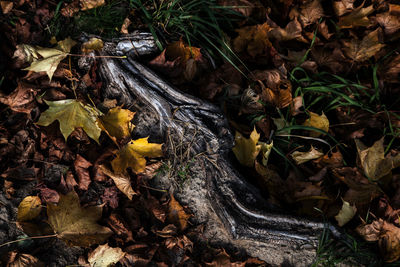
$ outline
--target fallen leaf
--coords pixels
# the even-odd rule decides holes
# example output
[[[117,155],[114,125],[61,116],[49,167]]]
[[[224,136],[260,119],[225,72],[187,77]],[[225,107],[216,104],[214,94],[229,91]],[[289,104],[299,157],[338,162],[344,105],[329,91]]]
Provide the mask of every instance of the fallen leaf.
[[[338,1],[333,1],[333,8],[337,16],[341,16],[352,11],[355,0],[340,0]]]
[[[37,124],[43,126],[47,126],[54,122],[55,120],[59,120],[60,128],[61,132],[66,140],[71,133],[78,127],[82,127],[89,137],[90,137],[98,143],[99,143],[99,138],[101,133],[101,129],[97,122],[97,118],[99,113],[96,109],[89,105],[86,105],[79,101],[74,99],[65,99],[67,100],[53,101],[48,101],[44,100],[47,105],[49,105],[49,109],[42,113]]]
[[[341,209],[337,215],[336,214],[335,218],[337,221],[339,226],[341,227],[345,225],[347,223],[353,218],[357,211],[357,208],[354,206],[352,206],[347,202],[343,200],[343,204]]]
[[[17,112],[31,114],[32,109],[36,107],[35,98],[37,94],[37,91],[27,84],[19,82],[17,87],[10,95],[4,96],[2,92],[0,92],[0,103],[2,103],[9,106],[11,110]]]
[[[400,154],[394,157],[384,155],[384,145],[383,147],[384,137],[374,143],[372,147],[366,147],[359,139],[355,139],[356,146],[361,165],[365,175],[369,178],[375,181],[391,173],[392,169],[396,168],[400,166]]]
[[[126,168],[131,167],[134,172],[139,173],[145,171],[146,161],[145,157],[155,158],[156,157],[163,157],[162,148],[162,144],[148,143],[148,137],[144,138],[141,138],[130,142],[120,150],[118,151],[117,156],[111,163],[114,173],[118,174],[122,174],[126,173]]]
[[[109,244],[105,244],[99,246],[93,251],[88,254],[88,261],[91,267],[108,267],[116,263],[125,256],[125,252],[123,252],[121,248],[113,248],[108,245]]]
[[[363,62],[376,55],[385,45],[380,43],[378,35],[379,35],[380,28],[378,28],[362,38],[361,42],[360,40],[352,39],[350,42],[346,41],[342,44],[344,45],[343,50],[346,55],[347,56],[357,62]]]
[[[308,112],[310,116],[303,124],[304,126],[316,128],[321,130],[325,132],[328,132],[329,130],[329,121],[325,114],[323,112],[321,116],[317,114],[312,112]],[[308,134],[313,137],[318,137],[322,135],[323,135],[323,133],[311,130],[309,131],[312,131]]]
[[[265,166],[267,166],[270,153],[271,153],[273,146],[273,142],[272,140],[270,144],[268,144],[263,142],[259,142],[257,143],[261,145],[262,159],[262,164]]]
[[[277,40],[278,41],[285,41],[296,40],[304,43],[308,43],[308,42],[302,35],[302,28],[300,23],[296,17],[295,19],[289,22],[284,29],[280,28],[281,27],[272,28],[268,34],[268,36]]]
[[[247,52],[250,56],[254,58],[261,55],[265,54],[267,49],[272,46],[268,38],[268,33],[270,29],[269,25],[266,23],[258,25],[252,26],[247,26],[236,30],[239,34],[233,41],[233,47],[236,52]]]
[[[209,262],[205,262],[205,266],[210,267],[228,266],[235,267],[243,267],[247,264],[244,262],[232,262],[230,257],[229,254],[226,253],[224,249],[222,249],[218,254],[214,256],[212,262],[208,263]]]
[[[87,191],[91,182],[90,174],[88,168],[92,166],[92,164],[80,155],[78,153],[74,162],[74,168],[77,175],[79,179],[79,189]]]
[[[82,11],[99,7],[105,5],[105,0],[80,0],[80,4],[81,8]]]
[[[380,249],[381,254],[386,262],[394,262],[400,258],[400,229],[392,224],[385,221],[381,219],[373,221],[371,224],[361,225],[355,229],[366,241],[377,241]]]
[[[310,150],[306,152],[294,151],[291,155],[291,156],[295,161],[297,165],[299,165],[311,160],[317,159],[323,156],[325,154],[315,149],[312,145]]]
[[[111,136],[115,137],[119,140],[130,136],[134,126],[131,122],[135,114],[135,113],[127,109],[123,109],[120,107],[117,107],[110,109],[106,115],[100,117],[101,127],[108,132]]]
[[[249,167],[253,167],[254,165],[255,160],[257,156],[261,150],[261,145],[257,144],[260,137],[260,136],[259,132],[258,134],[255,128],[254,129],[248,139],[243,137],[240,133],[236,131],[235,138],[235,145],[232,149],[237,159],[241,164],[246,166]]]
[[[383,29],[385,34],[388,35],[394,34],[396,32],[400,29],[400,20],[399,16],[390,15],[389,11],[385,13],[383,13],[377,14],[376,19],[376,20]]]
[[[41,210],[41,201],[39,197],[37,196],[26,196],[21,202],[18,207],[17,220],[19,222],[27,221],[31,220],[35,218],[40,214]]]
[[[123,34],[129,34],[128,29],[128,28],[131,24],[132,23],[130,19],[127,16],[124,20],[123,24],[122,24],[120,32]]]
[[[48,203],[47,208],[48,221],[51,226],[57,235],[57,237],[65,241],[69,246],[85,246],[85,247],[104,242],[112,233],[110,229],[106,227],[98,225],[97,222],[102,216],[102,206],[91,206],[83,208],[80,205],[79,198],[76,192],[72,191],[65,195],[60,194],[60,199],[58,204],[56,205]]]
[[[94,51],[99,51],[103,49],[104,44],[102,40],[98,38],[93,38],[95,37],[89,39],[89,40],[82,44],[81,49],[82,52],[86,54],[87,54]]]
[[[171,193],[170,197],[168,213],[168,217],[169,221],[175,224],[182,231],[187,228],[188,220],[191,216],[186,213],[183,208],[179,202],[175,200],[174,196]]]
[[[14,3],[11,1],[0,1],[0,5],[2,9],[3,14],[6,14],[10,12],[13,8]]]
[[[8,262],[6,266],[9,267],[45,267],[44,263],[39,260],[35,257],[29,254],[22,253],[16,252],[11,252]]]
[[[69,38],[58,42],[57,48],[45,48],[39,47],[35,48],[35,52],[44,58],[33,61],[30,66],[23,70],[30,70],[36,72],[42,72],[42,71],[46,72],[51,82],[52,77],[58,66],[61,61],[69,54],[70,50],[76,43],[76,42]]]
[[[370,25],[370,21],[368,17],[368,15],[369,15],[374,12],[373,4],[365,8],[364,9],[362,4],[359,7],[355,9],[350,13],[346,15],[339,18],[338,27],[343,28],[341,29],[348,28],[352,28],[356,27],[361,26],[365,27]]]
[[[298,18],[301,24],[305,27],[318,21],[324,14],[322,6],[320,2],[320,0],[313,0],[302,6],[301,9],[300,13]]]
[[[132,200],[132,196],[138,194],[132,189],[131,184],[130,177],[122,173],[118,174],[113,173],[113,172],[103,165],[100,165],[99,168],[103,173],[111,178],[114,182],[117,188],[122,192],[131,200]]]
[[[202,57],[201,53],[200,48],[195,47],[187,45],[181,38],[179,41],[174,42],[171,44],[167,46],[165,54],[167,60],[172,61],[176,60],[177,58],[181,63],[185,63],[190,59],[198,60]]]

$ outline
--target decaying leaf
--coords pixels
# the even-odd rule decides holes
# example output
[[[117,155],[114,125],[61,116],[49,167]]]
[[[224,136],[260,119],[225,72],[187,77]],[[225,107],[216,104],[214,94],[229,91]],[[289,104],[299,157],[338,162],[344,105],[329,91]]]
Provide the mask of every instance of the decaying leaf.
[[[40,214],[41,210],[41,201],[39,197],[37,196],[26,196],[21,202],[18,207],[17,220],[18,221],[20,222],[27,221],[31,220],[35,218]]]
[[[384,145],[383,147],[384,138],[382,138],[375,142],[372,147],[366,147],[360,140],[356,139],[355,140],[360,161],[361,165],[365,175],[369,178],[373,180],[378,180],[383,177],[391,173],[392,169],[396,168],[400,166],[400,154],[394,157],[384,155]]]
[[[361,42],[360,40],[353,39],[349,42],[344,42],[344,46],[343,50],[346,55],[347,56],[357,62],[363,62],[376,55],[385,45],[379,42],[379,36],[380,28],[378,28],[362,38]]]
[[[201,53],[200,48],[195,47],[187,45],[182,39],[180,41],[174,42],[167,47],[166,50],[165,55],[167,59],[172,61],[178,59],[181,63],[185,63],[190,59],[198,60],[202,57]]]
[[[296,40],[302,42],[307,43],[307,41],[302,35],[302,28],[300,23],[297,18],[295,18],[289,22],[284,29],[279,27],[275,27],[271,29],[268,35],[270,37],[275,39],[279,41],[285,41]]]
[[[315,113],[311,112],[309,112],[310,118],[307,119],[303,124],[304,126],[313,127],[321,130],[327,132],[329,131],[329,121],[325,114],[319,115]],[[313,131],[312,130],[309,134],[310,136],[315,137],[321,136],[322,134],[321,132]]]
[[[108,267],[116,263],[125,256],[125,252],[123,252],[121,248],[113,248],[108,245],[109,244],[105,244],[99,246],[93,251],[88,254],[88,261],[91,267]]]
[[[30,114],[32,110],[35,106],[35,98],[37,94],[37,91],[27,84],[19,82],[17,88],[10,94],[5,97],[1,91],[0,94],[0,103],[8,105],[11,110],[18,112]]]
[[[35,52],[44,58],[33,61],[30,66],[23,70],[30,70],[36,72],[42,72],[42,71],[46,72],[51,81],[52,77],[60,62],[67,56],[71,49],[71,48],[77,43],[70,38],[58,42],[57,48],[48,48],[36,47]]]
[[[337,215],[336,214],[335,218],[337,221],[339,226],[341,227],[347,223],[353,218],[357,211],[357,209],[355,206],[351,206],[350,203],[343,200],[343,204],[341,209]]]
[[[81,11],[82,10],[86,10],[96,8],[104,5],[105,4],[105,0],[80,0]]]
[[[103,48],[104,44],[102,40],[98,38],[94,38],[94,37],[83,43],[81,49],[83,53],[87,54],[94,51],[99,51]]]
[[[171,200],[170,198],[168,213],[168,220],[178,226],[181,231],[182,231],[187,228],[188,220],[191,216],[186,213],[180,203],[175,199],[173,195],[170,195]]]
[[[355,230],[367,241],[378,241],[379,246],[381,254],[386,262],[394,262],[400,258],[400,228],[396,227],[396,226],[381,219],[373,221],[371,224],[361,225]]]
[[[236,132],[235,137],[235,145],[232,150],[240,163],[248,167],[252,167],[254,166],[254,162],[257,156],[261,150],[261,145],[257,144],[260,137],[260,136],[259,132],[258,134],[255,128],[254,129],[248,139],[243,137],[239,132]]]
[[[13,8],[14,3],[11,1],[0,1],[0,4],[3,14],[6,14],[10,12]]]
[[[126,173],[126,168],[131,167],[134,172],[137,173],[143,172],[145,170],[146,162],[145,157],[155,158],[156,157],[160,157],[163,155],[162,150],[162,144],[148,143],[148,137],[131,141],[118,152],[117,156],[111,163],[113,169],[116,174]]]
[[[132,196],[138,194],[132,189],[131,185],[131,182],[128,175],[122,174],[124,173],[117,174],[113,173],[113,172],[103,165],[100,165],[99,169],[106,175],[110,177],[114,182],[117,188],[122,192],[131,200],[132,200]]]
[[[301,7],[301,10],[298,16],[298,18],[302,25],[305,27],[318,21],[324,14],[322,6],[320,2],[320,0],[312,0],[314,1],[310,1]]]
[[[100,113],[96,109],[89,105],[86,105],[79,101],[74,99],[65,99],[67,100],[53,101],[48,101],[44,100],[49,107],[49,109],[42,113],[37,124],[43,126],[47,126],[54,122],[55,120],[59,120],[60,128],[61,132],[66,140],[71,133],[78,127],[82,127],[89,137],[90,137],[98,143],[99,143],[99,138],[101,133],[101,129],[97,122],[97,118]]]
[[[129,137],[134,127],[134,126],[131,122],[135,114],[135,113],[127,109],[123,109],[120,107],[116,107],[109,110],[107,114],[101,117],[100,118],[101,125],[103,129],[107,131],[111,136],[115,137],[120,140],[126,137]]]
[[[338,1],[333,1],[333,8],[337,16],[341,16],[353,10],[353,5],[355,1],[356,0],[340,0]]]
[[[258,55],[259,56],[265,54],[267,48],[272,46],[268,38],[268,33],[270,29],[269,25],[266,23],[258,25],[252,26],[248,26],[236,30],[239,35],[234,39],[233,44],[234,50],[237,52],[242,52],[246,51],[250,56],[254,58]]]
[[[80,205],[79,198],[76,192],[72,191],[65,195],[60,195],[59,203],[56,205],[48,203],[47,208],[48,221],[51,226],[57,235],[57,237],[65,241],[68,245],[75,246],[89,246],[104,242],[113,232],[108,228],[97,224],[97,220],[101,219],[102,213],[102,206],[91,206],[83,208]]]
[[[39,260],[35,257],[29,254],[15,252],[11,252],[10,257],[9,255],[9,260],[6,266],[9,267],[45,267],[44,263]]]
[[[371,5],[365,8],[364,9],[362,4],[359,7],[355,9],[350,13],[346,15],[339,18],[338,26],[341,28],[351,28],[359,26],[363,26],[365,27],[369,25],[370,21],[368,17],[374,10],[373,5]]]
[[[79,179],[79,189],[84,190],[88,190],[89,186],[91,182],[90,174],[88,168],[92,166],[92,164],[80,155],[78,153],[74,162],[74,168],[77,175]]]
[[[305,152],[295,151],[291,154],[291,156],[295,161],[297,165],[299,165],[311,160],[316,159],[317,159],[323,156],[324,154],[313,147],[312,146],[310,150]]]

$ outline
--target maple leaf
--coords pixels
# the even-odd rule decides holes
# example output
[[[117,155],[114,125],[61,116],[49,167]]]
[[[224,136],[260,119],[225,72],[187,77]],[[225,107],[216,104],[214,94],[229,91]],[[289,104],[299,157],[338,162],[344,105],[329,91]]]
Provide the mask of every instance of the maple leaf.
[[[374,180],[378,180],[383,177],[391,173],[392,169],[396,168],[400,166],[400,154],[394,157],[389,156],[385,157],[384,152],[384,145],[383,147],[384,138],[382,138],[375,142],[370,148],[366,147],[359,139],[355,139],[358,154],[361,164],[362,169],[364,170],[364,174],[370,179]]]
[[[310,118],[309,118],[302,124],[305,126],[312,127],[328,132],[329,128],[329,121],[324,113],[323,112],[321,116],[315,113],[311,112],[309,112]],[[315,131],[311,131],[309,135],[313,137],[318,137],[318,136],[322,135],[322,133]]]
[[[32,88],[27,84],[19,82],[17,87],[12,93],[7,96],[4,96],[2,92],[0,92],[0,102],[9,106],[11,110],[18,112],[30,114],[32,110],[35,106],[35,102],[34,101],[37,94],[37,91]]]
[[[96,223],[102,216],[102,206],[93,206],[82,208],[79,202],[79,197],[75,191],[72,191],[65,195],[60,194],[60,199],[57,205],[49,203],[48,202],[47,209],[48,220],[50,225],[57,235],[57,237],[65,241],[68,245],[87,246],[104,242],[112,233],[112,232],[109,228],[101,226]]]
[[[324,14],[322,6],[320,2],[320,0],[314,0],[310,2],[309,2],[301,7],[301,10],[299,16],[298,14],[298,18],[302,25],[305,27],[318,21]]]
[[[254,129],[248,139],[243,137],[240,133],[236,131],[235,138],[235,145],[232,150],[240,163],[248,167],[253,167],[254,163],[255,160],[261,149],[261,145],[257,144],[260,137],[260,136],[259,132],[258,134],[255,128]]]
[[[36,72],[42,72],[42,71],[46,72],[51,81],[53,75],[59,64],[69,53],[71,49],[76,43],[76,42],[69,38],[58,42],[57,48],[48,48],[36,47],[35,52],[43,57],[42,59],[34,60],[29,67],[28,67],[23,70],[30,70]]]
[[[130,136],[131,132],[135,126],[131,122],[135,114],[135,113],[127,109],[123,109],[120,107],[116,107],[111,109],[110,109],[106,115],[100,117],[99,119],[101,123],[100,127],[110,135],[118,139],[122,139]]]
[[[291,156],[295,161],[297,165],[303,164],[304,163],[310,160],[317,159],[323,156],[324,154],[313,147],[312,146],[310,150],[306,152],[294,151],[291,155]]]
[[[39,197],[37,196],[26,196],[21,202],[18,207],[17,220],[19,222],[21,222],[31,220],[35,218],[40,214],[41,210],[41,201]]]
[[[360,40],[352,40],[349,42],[343,42],[344,46],[343,50],[347,56],[357,62],[362,62],[367,60],[373,56],[382,49],[385,45],[379,42],[379,36],[380,28],[378,28],[362,38],[361,42]]]
[[[354,206],[352,206],[347,202],[343,200],[342,199],[343,203],[341,210],[339,212],[335,217],[335,218],[337,221],[339,226],[341,227],[347,223],[353,218],[357,211],[357,208]]]
[[[122,192],[131,200],[132,200],[132,196],[138,194],[132,189],[131,185],[131,182],[128,176],[122,173],[118,174],[113,173],[113,172],[103,165],[100,165],[99,168],[103,173],[111,178],[114,182],[117,188]]]
[[[268,39],[268,33],[270,29],[269,25],[266,23],[258,25],[252,26],[247,26],[236,30],[239,35],[234,39],[233,44],[234,50],[237,52],[241,52],[246,51],[250,56],[254,58],[258,55],[264,54],[266,49],[272,45]]]
[[[145,171],[146,161],[145,157],[155,158],[156,157],[160,157],[163,155],[162,150],[162,144],[148,143],[148,137],[144,138],[141,138],[130,142],[120,150],[118,151],[117,156],[111,163],[113,169],[116,174],[126,174],[126,168],[131,167],[134,172],[139,173]]]
[[[112,265],[116,263],[125,256],[125,252],[123,252],[121,248],[113,248],[108,245],[109,244],[105,244],[99,246],[93,251],[88,254],[88,261],[91,267],[107,267]]]
[[[359,26],[363,26],[365,27],[369,25],[370,23],[368,16],[369,15],[374,12],[373,4],[363,9],[363,5],[360,5],[360,6],[347,15],[343,16],[339,18],[338,26],[343,29],[344,28],[351,28]]]
[[[101,133],[101,129],[97,122],[97,118],[99,114],[98,110],[89,105],[86,105],[77,100],[73,99],[65,99],[67,100],[53,101],[48,101],[44,100],[47,105],[49,105],[49,109],[42,113],[36,125],[47,126],[54,122],[55,120],[59,120],[60,128],[61,132],[66,140],[71,133],[78,127],[82,127],[89,137],[90,137],[98,143],[99,143],[99,138]]]

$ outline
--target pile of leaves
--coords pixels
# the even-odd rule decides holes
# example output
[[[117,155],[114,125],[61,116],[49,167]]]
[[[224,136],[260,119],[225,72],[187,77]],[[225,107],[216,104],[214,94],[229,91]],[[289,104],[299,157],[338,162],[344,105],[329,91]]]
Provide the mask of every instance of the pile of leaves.
[[[239,167],[253,183],[257,184],[271,203],[291,213],[330,220],[354,237],[359,237],[378,249],[385,262],[396,262],[400,256],[400,153],[400,91],[400,56],[399,52],[400,28],[400,5],[394,0],[327,0],[286,0],[272,1],[221,0],[217,3],[232,10],[233,28],[225,33],[222,47],[216,47],[221,58],[213,58],[195,40],[169,32],[160,25],[156,33],[162,32],[168,42],[165,49],[147,64],[182,90],[213,102],[223,109],[235,134],[235,146],[232,152]],[[97,12],[130,6],[125,1],[114,2],[79,0],[56,4],[52,1],[0,1],[3,15],[0,21],[1,52],[0,103],[0,167],[2,189],[0,206],[6,226],[0,240],[1,262],[10,266],[39,266],[44,263],[108,266],[117,262],[124,266],[155,264],[161,265],[198,264],[213,266],[263,264],[255,259],[246,259],[239,254],[205,246],[201,226],[190,226],[190,212],[183,207],[166,191],[153,188],[148,184],[162,164],[162,145],[148,142],[152,137],[134,135],[134,112],[101,95],[102,84],[96,75],[97,61],[93,58],[89,67],[78,69],[78,64],[90,52],[103,49],[102,40],[94,38],[83,44],[64,37],[54,30],[61,20],[72,23]],[[109,27],[113,34],[128,33],[138,28],[147,28],[146,19],[137,17],[147,6],[138,9],[136,3],[118,27]]]

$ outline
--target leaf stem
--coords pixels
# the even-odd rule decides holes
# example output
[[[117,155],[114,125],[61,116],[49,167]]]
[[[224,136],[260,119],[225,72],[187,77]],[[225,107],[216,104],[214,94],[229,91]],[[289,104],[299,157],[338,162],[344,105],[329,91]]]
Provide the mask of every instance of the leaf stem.
[[[53,235],[48,235],[38,236],[28,237],[15,240],[4,243],[0,245],[0,247],[6,246],[10,244],[16,243],[22,241],[30,239],[35,239],[48,238],[57,237],[57,234],[51,234]]]
[[[124,59],[128,57],[126,56],[113,56],[105,55],[95,56],[91,55],[79,54],[69,54],[71,53],[67,54],[70,56],[85,57],[103,58],[111,58]]]

